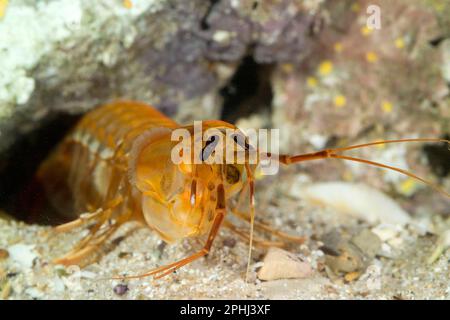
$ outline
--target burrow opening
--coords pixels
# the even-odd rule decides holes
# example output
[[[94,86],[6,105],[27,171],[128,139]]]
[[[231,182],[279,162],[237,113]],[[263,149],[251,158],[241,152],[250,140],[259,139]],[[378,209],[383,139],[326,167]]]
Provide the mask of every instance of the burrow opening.
[[[8,148],[0,157],[0,209],[19,220],[24,221],[28,221],[28,212],[32,211],[41,196],[37,190],[33,190],[33,180],[36,170],[42,162],[75,124],[79,120],[80,116],[62,113],[51,115],[39,128],[38,128],[26,134],[19,136],[13,145]]]
[[[270,80],[274,65],[270,64],[259,64],[254,60],[252,56],[248,56],[243,59],[235,73],[226,86],[221,89],[220,93],[223,99],[221,119],[234,124],[238,119],[247,117],[256,113],[260,113],[265,111],[271,113],[273,94],[272,88]]]
[[[19,220],[27,222],[36,222],[30,218],[41,204],[43,190],[35,188],[34,176],[39,166],[76,123],[83,115],[72,115],[65,113],[58,113],[50,116],[36,129],[19,137],[13,145],[0,156],[0,209]],[[270,84],[270,73],[273,65],[264,65],[256,63],[252,57],[249,56],[243,59],[237,70],[228,83],[218,92],[223,98],[221,119],[233,123],[240,118],[266,110],[270,110],[272,98],[272,92]],[[38,222],[44,224],[54,224],[54,221],[46,221],[45,219]]]

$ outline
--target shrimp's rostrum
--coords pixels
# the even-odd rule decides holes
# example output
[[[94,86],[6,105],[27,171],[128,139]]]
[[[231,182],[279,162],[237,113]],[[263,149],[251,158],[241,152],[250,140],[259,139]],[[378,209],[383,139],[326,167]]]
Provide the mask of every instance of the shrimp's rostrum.
[[[175,164],[171,158],[172,151],[178,142],[171,139],[173,130],[179,128],[187,129],[194,136],[194,126],[181,126],[152,107],[136,101],[118,101],[100,107],[86,114],[37,171],[37,177],[42,182],[51,203],[65,214],[81,214],[65,224],[56,227],[57,231],[63,232],[90,224],[89,235],[80,241],[73,250],[54,262],[65,265],[80,264],[95,251],[125,222],[137,221],[157,232],[164,241],[171,243],[189,237],[207,236],[204,246],[197,252],[177,262],[151,270],[135,277],[151,276],[161,277],[207,254],[221,226],[225,226],[245,237],[241,231],[225,219],[228,212],[250,223],[252,228],[271,232],[277,237],[285,241],[302,241],[302,238],[289,235],[271,228],[266,224],[254,221],[254,171],[257,165],[232,163],[206,163],[207,158],[213,151],[209,145],[211,141],[202,142],[202,162],[197,164]],[[279,155],[274,159],[285,165],[312,160],[334,158],[360,162],[397,171],[422,181],[449,197],[447,192],[423,179],[403,170],[362,159],[341,155],[345,151],[382,143],[422,141],[449,141],[436,139],[409,139],[405,140],[384,141],[293,156]],[[218,120],[202,121],[202,131],[214,128],[221,132],[227,129],[237,129],[234,125]],[[255,244],[281,246],[284,242],[266,241],[254,237]],[[249,212],[239,212],[241,202],[247,200]],[[230,198],[235,198],[239,205],[231,206]],[[244,149],[252,148],[245,143]],[[253,239],[253,231],[248,238]]]

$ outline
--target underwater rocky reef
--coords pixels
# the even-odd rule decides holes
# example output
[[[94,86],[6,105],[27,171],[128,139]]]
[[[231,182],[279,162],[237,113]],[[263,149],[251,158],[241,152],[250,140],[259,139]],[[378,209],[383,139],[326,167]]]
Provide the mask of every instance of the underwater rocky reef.
[[[246,244],[226,229],[220,237],[216,257],[197,262],[191,270],[179,272],[175,286],[136,284],[113,283],[96,286],[88,281],[97,275],[117,274],[119,268],[132,268],[136,273],[151,262],[170,261],[196,247],[191,240],[168,250],[156,235],[143,231],[136,232],[128,242],[122,239],[103,259],[81,272],[82,285],[75,290],[69,284],[67,269],[51,267],[49,256],[70,246],[79,235],[61,235],[55,239],[50,227],[23,223],[29,221],[27,198],[21,198],[39,165],[76,122],[88,111],[117,99],[139,100],[151,105],[182,124],[204,119],[222,119],[243,128],[280,128],[280,151],[296,154],[386,139],[429,138],[450,139],[450,4],[445,0],[141,0],[0,0],[0,298],[79,298],[88,293],[92,298],[225,298],[246,298],[449,298],[448,275],[450,215],[449,199],[414,178],[357,164],[330,160],[281,170],[280,176],[257,179],[257,207],[263,217],[277,227],[307,237],[305,244],[282,249],[256,250],[253,256],[250,284],[244,283],[245,262],[237,258],[246,256]],[[385,144],[359,151],[357,155],[411,171],[450,191],[450,154],[447,143]],[[377,273],[383,280],[384,289],[373,283]],[[209,280],[196,287],[190,290],[198,278]],[[142,242],[155,251],[150,253],[139,247]],[[378,12],[380,25],[369,24]],[[365,200],[364,206],[352,201],[355,197]],[[286,267],[281,274],[278,261],[284,261]],[[43,275],[48,284],[36,279],[37,275]],[[337,190],[346,190],[348,196],[340,196]],[[224,292],[214,292],[212,287],[222,287]],[[351,214],[339,213],[344,206]],[[423,284],[434,284],[422,291]]]

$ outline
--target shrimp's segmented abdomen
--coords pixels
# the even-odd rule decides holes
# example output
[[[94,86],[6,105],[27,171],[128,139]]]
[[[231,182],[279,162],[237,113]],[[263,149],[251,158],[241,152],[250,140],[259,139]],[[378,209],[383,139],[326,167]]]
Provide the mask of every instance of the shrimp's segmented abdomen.
[[[38,172],[38,177],[45,187],[48,198],[55,208],[69,219],[73,219],[78,213],[95,210],[101,208],[118,196],[125,198],[124,205],[133,205],[128,197],[130,193],[130,187],[127,175],[129,154],[136,138],[146,131],[154,127],[165,127],[174,128],[178,124],[155,109],[143,103],[131,101],[118,101],[98,108],[85,115],[72,131],[47,160],[43,163]]]

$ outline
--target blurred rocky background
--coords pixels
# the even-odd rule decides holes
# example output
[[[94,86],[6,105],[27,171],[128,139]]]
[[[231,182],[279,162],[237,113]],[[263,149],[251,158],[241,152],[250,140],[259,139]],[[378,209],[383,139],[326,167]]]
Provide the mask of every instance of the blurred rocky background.
[[[448,137],[450,130],[450,20],[450,6],[446,0],[341,0],[209,0],[98,0],[0,0],[0,194],[4,197],[23,187],[23,182],[80,115],[98,105],[117,98],[139,99],[153,105],[184,123],[194,119],[219,118],[238,123],[241,127],[272,127],[281,129],[282,152],[296,153],[375,140],[420,137]],[[441,196],[432,191],[416,192],[424,186],[400,175],[343,162],[327,161],[308,165],[301,169],[313,179],[369,181],[375,187],[402,197],[403,204],[417,210],[417,203],[429,199],[439,213],[449,213]],[[357,155],[409,169],[449,188],[450,158],[445,145],[405,144],[366,149]],[[381,29],[368,28],[369,5],[380,7]]]

